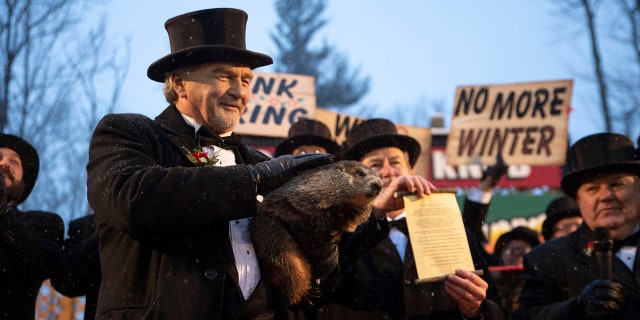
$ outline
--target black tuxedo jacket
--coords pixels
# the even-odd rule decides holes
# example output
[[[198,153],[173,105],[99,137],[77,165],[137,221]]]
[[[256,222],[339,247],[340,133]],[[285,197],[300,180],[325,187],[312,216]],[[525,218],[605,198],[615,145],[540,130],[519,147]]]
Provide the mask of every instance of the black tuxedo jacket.
[[[528,254],[524,256],[525,278],[525,284],[520,296],[520,307],[515,317],[517,319],[576,319],[576,313],[571,310],[571,305],[589,283],[599,278],[597,261],[594,254],[589,252],[588,243],[592,238],[592,231],[584,223],[577,231],[567,236],[552,240],[537,246]],[[633,272],[616,257],[612,257],[612,268],[613,280],[623,284],[624,303],[621,312],[615,319],[640,319],[640,252],[637,252]]]
[[[29,211],[23,212],[14,207],[10,206],[0,213],[0,319],[34,319],[37,295],[43,281],[49,278],[53,273],[61,253],[64,234],[64,225],[62,219],[57,214],[39,211]]]
[[[391,240],[387,237],[366,254],[347,271],[345,276],[338,286],[334,299],[334,303],[325,310],[324,318],[373,320],[378,319],[463,319],[454,299],[449,296],[444,290],[444,281],[430,283],[416,284],[415,281],[418,277],[411,245],[407,243],[404,264]],[[505,319],[506,317],[500,306],[497,292],[487,269],[487,265],[479,248],[470,231],[467,228],[467,235],[475,267],[484,271],[483,279],[491,285],[482,308],[484,319]]]
[[[170,106],[154,120],[135,114],[114,114],[105,116],[97,126],[90,143],[88,171],[88,200],[95,213],[95,222],[99,237],[102,280],[98,302],[97,319],[220,319],[251,318],[261,315],[274,316],[266,286],[259,285],[246,303],[238,286],[238,278],[228,232],[228,221],[255,215],[257,205],[255,184],[246,166],[215,167],[211,166],[196,167],[184,154],[199,145],[193,128],[187,124],[174,106]],[[265,155],[242,144],[235,150],[237,163],[253,164],[267,159]]]
[[[255,216],[257,208],[256,186],[246,165],[220,167],[208,166],[195,167],[185,156],[185,150],[193,150],[198,146],[193,127],[187,124],[174,106],[170,106],[154,120],[135,114],[107,115],[96,127],[90,144],[88,170],[88,200],[95,213],[96,226],[99,236],[102,279],[98,302],[97,319],[276,319],[300,317],[300,312],[283,306],[264,277],[246,302],[239,288],[236,267],[229,237],[228,221]],[[358,257],[357,252],[366,250],[386,235],[389,226],[375,224],[375,219],[370,219],[370,223],[362,229],[372,231],[371,235],[351,236],[352,249],[345,249],[344,261]],[[238,164],[254,164],[269,158],[244,144],[234,150]]]
[[[51,283],[57,291],[69,297],[86,296],[85,301],[84,320],[91,320],[95,318],[95,314],[100,282],[101,282],[98,235],[95,228],[93,213],[70,221],[67,233],[68,237],[64,242],[63,254],[56,272],[51,278]]]

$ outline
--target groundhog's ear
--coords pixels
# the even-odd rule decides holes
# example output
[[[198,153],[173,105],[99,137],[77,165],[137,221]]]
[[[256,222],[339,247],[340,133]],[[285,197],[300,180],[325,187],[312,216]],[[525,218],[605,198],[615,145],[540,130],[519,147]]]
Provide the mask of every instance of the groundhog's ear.
[[[343,172],[346,171],[346,168],[344,164],[342,163],[337,163],[335,166],[335,168],[339,171]]]

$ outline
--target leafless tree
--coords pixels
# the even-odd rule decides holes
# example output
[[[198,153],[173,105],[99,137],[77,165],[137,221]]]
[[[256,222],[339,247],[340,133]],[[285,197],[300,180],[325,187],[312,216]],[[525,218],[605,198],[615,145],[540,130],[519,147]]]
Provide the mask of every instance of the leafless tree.
[[[40,172],[35,189],[23,207],[53,211],[67,218],[83,214],[88,211],[85,198],[84,186],[86,182],[81,176],[85,174],[86,154],[92,124],[86,118],[97,117],[96,113],[109,111],[104,101],[99,101],[87,84],[100,80],[101,86],[118,87],[124,75],[121,71],[111,75],[111,81],[107,72],[110,65],[119,68],[115,63],[118,58],[105,54],[104,42],[105,26],[101,24],[89,33],[82,17],[93,9],[94,0],[7,0],[0,3],[0,60],[2,71],[2,83],[0,87],[0,129],[23,137],[34,145],[40,156]],[[119,89],[109,93],[107,106],[117,100]]]
[[[341,109],[356,103],[369,92],[369,77],[360,77],[360,69],[351,70],[347,58],[332,46],[325,42],[318,48],[311,48],[312,39],[328,22],[322,16],[326,8],[326,0],[276,0],[276,10],[281,20],[276,24],[276,32],[270,35],[280,52],[276,56],[276,71],[281,72],[301,74],[313,76],[316,82],[316,99],[318,108],[334,108]]]
[[[636,0],[619,0],[613,1],[591,0],[562,0],[553,2],[564,16],[570,18],[586,31],[592,60],[592,80],[596,83],[598,90],[599,104],[607,131],[620,131],[632,137],[639,134],[638,124],[640,124],[640,111],[638,107],[640,100],[640,36],[639,28],[640,18],[640,2]]]

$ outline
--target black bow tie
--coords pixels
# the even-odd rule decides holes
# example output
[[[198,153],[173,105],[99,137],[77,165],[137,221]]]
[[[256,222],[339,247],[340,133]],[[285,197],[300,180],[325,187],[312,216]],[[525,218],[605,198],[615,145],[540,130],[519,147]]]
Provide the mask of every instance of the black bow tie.
[[[229,136],[225,137],[221,137],[204,126],[202,126],[197,132],[199,146],[206,146],[213,145],[224,149],[228,149],[237,148],[241,143],[241,137],[233,133]]]
[[[390,228],[394,227],[398,229],[398,230],[402,232],[406,235],[408,235],[408,229],[406,221],[406,218],[400,218],[402,219],[388,221],[390,222],[389,223]]]
[[[635,247],[637,246],[639,241],[640,241],[640,231],[633,234],[622,240],[613,240],[613,252],[615,252],[619,251],[621,247],[626,246],[630,246]]]

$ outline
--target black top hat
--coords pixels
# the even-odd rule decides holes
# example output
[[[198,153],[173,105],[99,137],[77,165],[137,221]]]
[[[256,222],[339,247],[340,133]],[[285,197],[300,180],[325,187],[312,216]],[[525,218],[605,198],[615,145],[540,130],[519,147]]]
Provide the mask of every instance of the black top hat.
[[[303,119],[291,125],[288,132],[288,137],[277,145],[275,153],[276,158],[278,156],[289,154],[296,148],[303,145],[316,145],[322,147],[328,151],[326,152],[335,155],[339,152],[339,146],[331,137],[331,133],[328,127],[323,123],[319,121],[308,119]]]
[[[7,148],[14,150],[20,157],[23,169],[23,180],[25,184],[25,189],[21,197],[17,202],[19,204],[23,202],[28,196],[34,187],[39,171],[39,158],[37,153],[33,146],[20,137],[9,134],[0,134],[0,147]]]
[[[408,152],[410,165],[412,168],[415,164],[420,154],[421,148],[419,143],[413,138],[409,136],[397,133],[397,128],[391,121],[384,119],[370,119],[360,123],[352,128],[347,137],[345,142],[344,159],[351,160],[360,161],[365,154],[379,148],[388,147],[396,147],[404,151]]]
[[[580,217],[580,210],[576,201],[572,197],[564,196],[555,199],[549,203],[545,211],[546,217],[542,225],[542,234],[545,239],[548,240],[552,238],[554,231],[554,227],[557,222],[565,218],[572,217]]]
[[[585,137],[577,141],[569,150],[567,156],[567,162],[565,166],[565,172],[560,185],[566,194],[574,198],[576,197],[577,189],[588,179],[612,172],[626,172],[637,176],[640,169],[640,160],[636,159],[634,144],[632,140],[626,136],[620,134],[610,133],[600,133]]]
[[[251,69],[274,63],[272,58],[267,55],[247,50],[245,42],[245,30],[248,17],[245,11],[229,8],[221,8],[196,11],[180,15],[165,21],[165,28],[168,32],[171,49],[171,53],[154,62],[149,66],[147,74],[150,79],[163,83],[165,79],[165,73],[183,67],[209,62],[240,62],[247,63]]]
[[[534,230],[524,226],[519,226],[512,229],[512,230],[501,235],[497,240],[494,247],[494,254],[500,255],[505,248],[507,243],[513,240],[521,240],[529,244],[532,248],[541,243],[538,237],[538,232]]]

